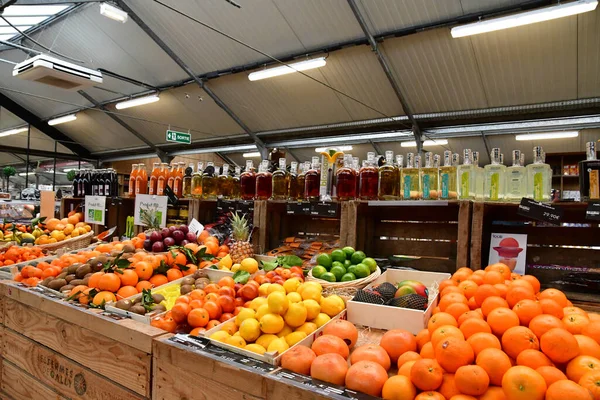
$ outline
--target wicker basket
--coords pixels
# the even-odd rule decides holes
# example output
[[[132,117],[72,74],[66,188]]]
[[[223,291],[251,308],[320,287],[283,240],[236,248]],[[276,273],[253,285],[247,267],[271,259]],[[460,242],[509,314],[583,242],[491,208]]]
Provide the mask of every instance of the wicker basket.
[[[52,251],[55,251],[59,249],[65,249],[76,250],[85,248],[89,246],[94,235],[93,230],[83,235],[78,236],[74,238],[68,239],[60,242],[42,245],[38,245],[40,248]]]
[[[324,289],[332,288],[339,289],[353,288],[356,289],[362,289],[375,280],[381,275],[381,271],[379,267],[377,267],[377,270],[369,275],[368,277],[351,281],[345,282],[331,282],[316,278],[312,277],[312,268],[309,272],[307,278],[311,281],[315,281],[319,282]]]

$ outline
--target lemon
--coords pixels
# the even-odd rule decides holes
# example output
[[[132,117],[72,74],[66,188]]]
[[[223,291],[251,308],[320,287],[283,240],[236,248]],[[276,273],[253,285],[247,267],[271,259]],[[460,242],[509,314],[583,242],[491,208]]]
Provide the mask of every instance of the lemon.
[[[225,339],[224,343],[231,345],[236,347],[243,348],[247,345],[244,339],[240,336],[233,335]]]
[[[307,319],[310,320],[317,318],[317,317],[321,311],[321,307],[317,301],[310,299],[309,299],[302,302],[307,310]]]
[[[229,268],[228,268],[225,266],[220,266],[219,265],[218,270],[225,271],[230,271]]]
[[[306,322],[307,316],[307,310],[302,303],[292,303],[285,314],[284,317],[285,322],[292,328],[298,327],[302,325]]]
[[[250,306],[253,310],[257,311],[259,307],[265,304],[267,304],[267,299],[263,297],[257,297],[251,301]]]
[[[231,336],[241,336],[240,332],[238,331],[237,331]]]
[[[284,337],[288,335],[289,333],[293,332],[293,330],[289,325],[285,324],[284,325],[284,326],[277,334],[278,337]]]
[[[261,355],[265,353],[266,351],[266,350],[263,346],[256,344],[252,343],[254,344],[250,344],[246,345],[244,349]]]
[[[231,272],[238,272],[241,268],[241,264],[233,264],[231,268]]]
[[[322,299],[321,304],[321,311],[331,317],[335,316],[345,309],[345,304],[342,298],[337,295],[331,295]]]
[[[215,341],[225,342],[225,340],[231,336],[228,332],[224,331],[220,331],[213,333],[210,337],[210,339],[217,340]]]
[[[285,293],[277,291],[268,295],[267,299],[270,312],[277,314],[284,315],[288,309],[290,303]]]
[[[255,314],[256,319],[260,320],[263,316],[270,313],[269,307],[268,304],[262,304],[256,311],[256,316]]]
[[[267,295],[272,293],[275,292],[280,292],[284,294],[284,295],[287,293],[282,285],[278,284],[270,284],[268,287],[267,291]]]
[[[277,314],[269,313],[260,318],[260,328],[263,333],[276,334],[282,330],[284,326],[284,321],[282,317]]]
[[[272,341],[278,338],[276,335],[272,334],[262,334],[256,341],[255,343],[261,346],[266,349]]]
[[[326,314],[324,313],[319,313],[317,317],[309,322],[315,323],[318,328],[319,328],[332,319]]]
[[[307,322],[294,330],[297,332],[303,332],[307,334],[308,335],[315,331],[318,328],[316,324],[311,322]]]
[[[248,318],[242,322],[239,328],[240,335],[245,341],[250,342],[254,342],[261,334],[259,323],[256,319]]]
[[[269,345],[267,349],[268,352],[277,352],[280,354],[289,349],[289,346],[286,341],[285,338],[279,338],[274,340],[273,340]]]
[[[291,292],[287,294],[288,300],[289,298],[290,303],[297,303],[302,302],[302,299],[301,295],[296,292]]]
[[[225,267],[228,269],[232,268],[233,262],[231,257],[228,253],[225,257],[221,258],[222,259],[218,262],[218,266],[221,267]]]
[[[307,335],[305,332],[293,332],[284,337],[287,343],[290,347],[307,337]]]
[[[259,286],[259,296],[266,297],[268,294],[268,289],[271,284],[269,283],[265,283]]]
[[[286,291],[286,293],[296,292],[296,291],[301,284],[301,281],[297,278],[290,278],[284,282],[283,286]]]
[[[241,261],[241,268],[239,268],[243,271],[249,272],[251,274],[255,274],[258,270],[258,263],[255,259],[251,258],[246,258]]]
[[[240,312],[236,317],[235,322],[238,327],[239,327],[244,320],[250,318],[255,318],[255,312],[253,309],[249,308],[243,308]]]
[[[301,295],[303,299],[303,300],[307,300],[311,299],[317,301],[315,302],[320,302],[322,290],[319,284],[319,287],[311,285],[312,286],[305,286],[302,291]]]

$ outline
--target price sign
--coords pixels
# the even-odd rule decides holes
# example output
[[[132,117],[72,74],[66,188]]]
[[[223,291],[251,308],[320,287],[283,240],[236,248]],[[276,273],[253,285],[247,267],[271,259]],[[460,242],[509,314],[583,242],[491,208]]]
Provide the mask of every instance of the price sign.
[[[241,214],[245,214],[249,216],[253,214],[254,208],[254,201],[250,200],[241,200],[237,202],[237,204],[236,211],[240,213]]]
[[[286,211],[288,215],[310,215],[310,208],[311,204],[308,202],[288,202],[286,205]]]
[[[591,220],[600,220],[600,201],[591,201],[588,203],[588,207],[586,211],[586,219]]]
[[[145,213],[160,221],[160,227],[165,227],[166,223],[166,220],[168,197],[166,196],[146,195],[138,194],[135,199],[134,220],[134,224],[143,226],[147,225],[142,222],[141,215]]]
[[[94,224],[105,225],[106,198],[106,196],[89,196],[85,195],[85,217],[84,221],[87,223]]]
[[[310,215],[326,217],[338,217],[338,204],[330,202],[318,202],[316,203],[311,203],[310,208]]]
[[[522,198],[521,202],[518,209],[517,214],[529,218],[557,225],[559,225],[564,213],[563,209],[547,204],[539,202],[526,198]]]
[[[191,222],[188,225],[188,227],[189,231],[197,235],[199,235],[202,231],[204,228],[204,226],[198,221],[194,218],[193,218]]]

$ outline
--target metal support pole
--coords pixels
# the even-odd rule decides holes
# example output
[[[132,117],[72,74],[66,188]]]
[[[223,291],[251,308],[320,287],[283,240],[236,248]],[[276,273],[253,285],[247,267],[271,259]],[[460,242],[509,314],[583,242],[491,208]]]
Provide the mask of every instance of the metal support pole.
[[[53,188],[53,191],[55,191],[56,181],[56,157],[55,155],[53,162],[53,180],[52,184]],[[56,140],[54,143],[54,152],[56,155],[57,151],[57,146],[58,142]]]
[[[30,141],[31,125],[28,124],[27,146],[26,161],[26,171],[25,184],[25,188],[28,188],[28,181],[29,181],[28,177],[30,156],[29,152],[30,148]]]
[[[486,150],[487,156],[489,160],[489,164],[491,164],[491,147],[490,149],[488,138],[486,137],[484,132],[482,130],[482,139],[484,143]]]
[[[369,141],[369,142],[374,149],[376,151],[377,155],[383,155],[385,154],[381,148],[377,143],[372,140]]]
[[[299,157],[291,150],[293,149],[287,148],[286,147],[286,151],[299,163],[303,162],[299,159]]]

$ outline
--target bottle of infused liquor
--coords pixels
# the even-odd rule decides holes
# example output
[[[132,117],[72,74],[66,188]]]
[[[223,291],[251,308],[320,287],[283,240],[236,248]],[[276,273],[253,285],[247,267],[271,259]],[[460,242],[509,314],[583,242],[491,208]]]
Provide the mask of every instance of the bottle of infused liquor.
[[[528,196],[537,201],[550,201],[551,188],[552,172],[551,167],[543,162],[543,150],[541,146],[535,146],[533,152],[533,156],[534,162],[526,167],[527,171]]]
[[[403,199],[403,195],[402,176],[402,172],[404,165],[404,156],[402,155],[396,155],[395,160],[396,158],[396,164],[395,162],[396,167],[398,170],[398,199]]]
[[[512,155],[513,161],[512,166],[508,167],[505,172],[506,190],[505,199],[509,201],[520,201],[523,197],[527,197],[527,176],[526,169],[521,162],[522,154],[520,150],[513,150]]]
[[[500,163],[500,157],[501,153],[499,148],[493,148],[490,155],[491,160],[491,164],[484,166],[484,201],[499,201],[504,199],[505,195],[505,177],[506,167]]]
[[[204,168],[204,164],[201,160],[197,164],[197,170],[192,176],[192,197],[195,198],[201,198],[202,194],[202,177]]]
[[[231,198],[232,190],[232,182],[229,175],[229,164],[223,164],[221,173],[218,177],[217,182],[217,187],[218,187],[217,191],[218,197],[225,199]]]
[[[194,164],[190,163],[188,167],[185,170],[183,179],[182,184],[182,197],[184,198],[188,198],[192,197],[192,182],[193,168]]]
[[[270,198],[272,194],[272,174],[268,171],[269,165],[269,161],[263,159],[259,167],[259,171],[256,175],[256,194],[255,198],[261,200],[266,200]]]
[[[479,152],[475,151],[471,153],[472,155],[474,170],[476,171],[475,178],[475,198],[478,200],[483,200],[484,196],[484,185],[485,187],[484,180],[485,182],[484,170],[479,164]]]
[[[353,161],[352,156],[347,153],[344,157],[344,162],[343,167],[339,169],[336,173],[337,196],[339,201],[343,201],[352,200],[355,198],[356,190],[356,174],[353,168],[352,169]]]
[[[420,169],[421,199],[426,200],[438,200],[439,166],[434,166],[433,155],[430,151],[425,154],[425,166]]]
[[[271,198],[274,200],[287,200],[289,196],[290,184],[290,175],[286,169],[286,158],[280,158],[279,161],[278,168],[272,175],[272,194]]]
[[[403,200],[417,200],[421,197],[420,176],[419,168],[420,166],[420,156],[415,157],[414,153],[407,153],[407,165],[402,171],[402,182]]]
[[[359,179],[360,162],[359,157],[352,157],[352,168],[355,174],[355,189],[356,189],[354,197],[355,199],[359,197],[359,193],[360,177]]]
[[[393,163],[394,160],[393,151],[385,151],[385,164],[379,168],[379,179],[378,196],[380,200],[396,200],[400,197],[398,195],[399,187],[399,179],[398,170]]]
[[[241,185],[240,183],[241,167],[237,166],[235,168],[233,177],[230,177],[232,188],[231,195],[231,199],[239,199],[240,197]]]
[[[298,180],[297,184],[298,188],[298,197],[295,199],[299,201],[305,200],[305,195],[304,191],[305,187],[305,182],[306,172],[311,169],[310,168],[310,162],[303,162],[305,163],[299,165],[299,172],[297,180]]]
[[[298,175],[298,164],[296,161],[292,161],[290,167],[289,179],[288,196],[288,200],[295,201],[301,196],[300,192],[303,192],[303,186],[300,190]]]
[[[456,178],[457,170],[456,166],[453,162],[453,156],[450,150],[446,150],[444,153],[444,165],[440,169],[440,181],[439,198],[444,200],[455,199],[457,198]],[[458,154],[456,154],[456,158],[458,158]]]
[[[474,183],[476,178],[475,177],[476,171],[472,165],[471,160],[472,154],[470,149],[464,149],[463,154],[463,164],[457,167],[457,183],[458,199],[475,199],[475,187]]]
[[[583,201],[600,199],[600,162],[597,158],[596,151],[596,142],[588,142],[586,145],[586,160],[579,162],[579,179],[581,198]]]
[[[378,192],[378,180],[379,178],[378,169],[376,165],[375,154],[374,152],[368,152],[367,155],[366,165],[361,168],[359,172],[359,197],[363,200],[376,200]]]
[[[319,194],[320,186],[319,157],[312,157],[311,168],[306,172],[305,177],[304,198],[309,201],[318,201],[320,197],[320,192]]]
[[[213,162],[207,162],[207,165],[202,175],[202,199],[217,199],[217,179],[214,164]]]
[[[240,179],[240,195],[241,199],[246,200],[251,200],[255,198],[256,192],[256,173],[255,173],[252,160],[246,160],[246,166],[245,171],[241,174]]]

